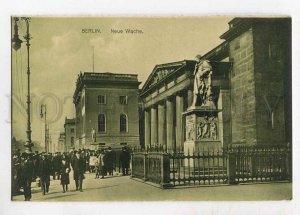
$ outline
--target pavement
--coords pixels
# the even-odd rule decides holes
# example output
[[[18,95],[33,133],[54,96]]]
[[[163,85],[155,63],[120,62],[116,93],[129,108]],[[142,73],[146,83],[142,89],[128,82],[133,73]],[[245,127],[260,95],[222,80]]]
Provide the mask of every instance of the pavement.
[[[143,182],[131,179],[130,176],[114,175],[116,176],[108,176],[103,179],[95,179],[95,173],[89,173],[85,174],[86,178],[83,183],[83,192],[75,191],[75,185],[72,172],[70,174],[70,180],[69,191],[65,193],[62,192],[62,188],[59,180],[52,180],[50,186],[49,193],[43,196],[41,189],[37,187],[36,183],[32,183],[32,197],[31,201],[40,202],[67,202],[78,201],[82,202],[105,201],[248,201],[271,200],[290,200],[292,197],[292,183],[270,183],[258,184],[236,185],[226,186],[228,185],[216,186],[188,187],[184,187],[177,189],[162,189]],[[24,201],[24,195],[18,195],[13,197],[13,201]]]

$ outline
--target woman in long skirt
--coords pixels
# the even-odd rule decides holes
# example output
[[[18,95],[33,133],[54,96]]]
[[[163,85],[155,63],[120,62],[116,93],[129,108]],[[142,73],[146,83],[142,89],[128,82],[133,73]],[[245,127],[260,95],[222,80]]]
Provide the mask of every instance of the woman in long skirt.
[[[61,177],[61,184],[63,189],[63,193],[66,193],[64,192],[68,191],[68,185],[70,182],[69,178],[70,168],[70,164],[65,157],[64,155],[61,162],[61,169],[60,167]]]

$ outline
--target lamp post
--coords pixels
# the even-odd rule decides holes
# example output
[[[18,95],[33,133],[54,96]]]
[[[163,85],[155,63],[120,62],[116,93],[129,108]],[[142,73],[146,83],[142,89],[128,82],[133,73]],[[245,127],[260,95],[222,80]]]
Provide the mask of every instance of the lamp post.
[[[43,118],[44,118],[45,128],[45,152],[48,153],[49,151],[48,147],[47,134],[47,106],[44,104],[42,104],[41,107],[40,117]]]
[[[31,39],[29,31],[29,26],[30,18],[28,17],[22,17],[21,20],[24,20],[26,24],[26,34],[24,37],[25,41],[26,39],[27,53],[27,103],[27,131],[26,129],[27,138],[26,143],[23,145],[26,147],[26,151],[27,153],[31,153],[31,148],[32,148],[34,144],[32,143],[31,136],[32,131],[31,129],[30,106],[31,102],[30,95],[30,49],[30,42],[29,42]],[[15,21],[14,28],[14,36],[12,40],[12,45],[14,49],[16,51],[21,48],[21,45],[23,41],[19,39],[17,22],[19,21],[19,18],[15,17],[14,20]]]

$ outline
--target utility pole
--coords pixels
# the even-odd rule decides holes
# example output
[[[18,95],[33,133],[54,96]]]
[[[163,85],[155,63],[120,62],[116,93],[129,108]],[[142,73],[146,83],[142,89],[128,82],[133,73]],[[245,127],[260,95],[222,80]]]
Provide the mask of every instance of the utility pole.
[[[44,118],[45,130],[45,152],[48,153],[49,151],[47,133],[48,133],[47,122],[47,106],[44,104],[42,104],[41,107],[40,117],[43,118]]]
[[[93,48],[93,74],[95,72],[94,67],[94,45]]]
[[[27,102],[27,131],[26,129],[27,138],[26,143],[23,145],[26,147],[26,151],[27,153],[31,153],[31,148],[32,148],[34,144],[32,143],[31,136],[32,131],[31,128],[31,116],[30,109],[31,111],[30,103],[31,105],[30,90],[30,43],[31,37],[29,31],[29,23],[31,18],[29,17],[22,17],[21,20],[24,20],[26,24],[26,34],[24,37],[25,41],[26,39],[27,53]],[[14,28],[14,36],[12,40],[12,45],[13,47],[16,51],[21,48],[21,44],[23,41],[19,39],[17,22],[19,21],[19,18],[15,17],[14,19],[15,23]]]

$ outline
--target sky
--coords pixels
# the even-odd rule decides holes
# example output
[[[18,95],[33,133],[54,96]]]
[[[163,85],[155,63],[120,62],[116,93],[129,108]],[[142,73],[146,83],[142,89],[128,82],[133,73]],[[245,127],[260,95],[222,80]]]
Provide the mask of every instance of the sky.
[[[216,17],[106,17],[32,17],[30,23],[30,33],[32,37],[30,41],[31,97],[31,117],[32,140],[44,143],[44,119],[40,119],[40,104],[47,104],[47,118],[53,143],[57,143],[59,134],[63,129],[65,117],[70,118],[75,116],[75,110],[72,98],[78,73],[83,72],[93,72],[93,49],[94,51],[94,66],[95,72],[105,72],[138,74],[138,79],[141,83],[140,89],[155,66],[154,65],[185,60],[193,60],[197,54],[204,54],[223,42],[219,37],[223,33],[228,30],[228,23],[233,17],[214,16]],[[12,50],[12,135],[19,139],[26,140],[27,117],[26,112],[27,78],[27,55],[25,42],[19,51]],[[143,32],[139,34],[111,33],[111,29],[118,30],[137,29]],[[19,21],[19,35],[22,40],[26,32],[25,21]],[[87,29],[97,29],[98,33],[84,33]]]

